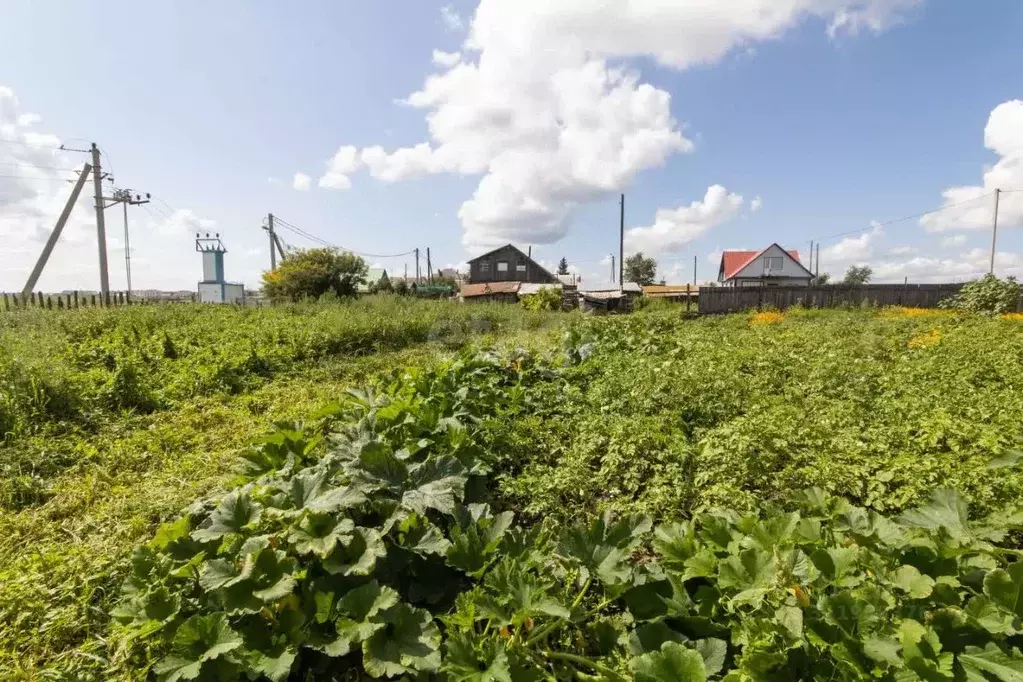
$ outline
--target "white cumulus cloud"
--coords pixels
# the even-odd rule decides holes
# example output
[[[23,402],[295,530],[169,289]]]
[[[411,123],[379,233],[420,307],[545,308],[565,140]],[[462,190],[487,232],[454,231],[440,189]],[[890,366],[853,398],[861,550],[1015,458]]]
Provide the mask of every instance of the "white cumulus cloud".
[[[567,233],[576,207],[623,190],[644,170],[658,167],[675,154],[690,152],[694,146],[673,114],[669,92],[645,82],[625,60],[647,56],[672,70],[717,61],[734,49],[748,49],[749,43],[777,38],[806,19],[825,20],[831,33],[882,29],[899,19],[920,0],[723,0],[697,3],[656,0],[604,3],[585,1],[479,0],[458,63],[447,52],[433,54],[442,71],[428,76],[423,86],[404,100],[403,105],[424,111],[430,137],[418,144],[393,150],[370,146],[357,157],[377,179],[392,182],[433,173],[483,175],[474,193],[459,209],[464,245],[471,249],[511,242],[543,244],[555,242]],[[321,185],[348,188],[355,165],[322,177]],[[449,7],[442,12],[450,29],[461,28],[461,18]]]
[[[459,31],[464,28],[464,24],[460,16],[453,6],[448,5],[441,8],[441,19],[446,28],[451,31]]]
[[[626,250],[631,253],[642,251],[648,253],[679,252],[689,243],[704,234],[712,228],[730,220],[738,214],[743,204],[743,198],[720,185],[712,185],[707,190],[703,199],[675,209],[658,209],[655,216],[654,224],[646,227],[636,227],[626,230],[625,239]]]
[[[357,170],[362,167],[363,163],[356,147],[343,145],[327,163],[327,170],[317,183],[321,187],[335,189],[349,189],[351,185],[350,175]]]
[[[449,68],[454,66],[461,61],[461,54],[458,52],[446,52],[434,49],[432,55],[432,60],[435,65]]]
[[[293,188],[300,191],[308,191],[311,186],[311,177],[307,174],[302,172],[298,172],[294,174],[293,183]]]
[[[946,237],[941,240],[941,246],[948,248],[961,246],[965,244],[967,240],[967,236],[964,234],[958,234]]]
[[[1023,188],[1023,100],[1011,100],[998,105],[990,114],[984,133],[984,145],[999,157],[998,161],[983,173],[981,184],[947,188],[943,193],[943,210],[929,214],[921,219],[921,224],[928,230],[934,232],[957,230],[990,229],[993,223],[994,199],[991,195],[995,189]],[[999,227],[1017,227],[1023,224],[1023,192],[1002,193],[999,202]]]
[[[762,206],[762,200],[760,196],[756,196],[750,203],[750,211],[753,212],[759,211]]]

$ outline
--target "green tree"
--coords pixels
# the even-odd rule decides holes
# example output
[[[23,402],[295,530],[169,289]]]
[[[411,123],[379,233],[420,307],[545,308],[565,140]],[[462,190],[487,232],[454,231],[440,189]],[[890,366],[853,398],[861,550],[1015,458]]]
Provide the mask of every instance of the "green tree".
[[[872,268],[866,265],[862,266],[851,265],[848,269],[842,282],[846,284],[858,285],[867,284],[870,280],[873,274]]]
[[[388,275],[385,270],[376,284],[376,290],[379,292],[393,292],[393,286]]]
[[[367,267],[363,259],[354,254],[329,248],[294,250],[275,270],[263,272],[263,293],[273,301],[297,301],[307,298],[317,298],[326,293],[332,293],[340,297],[350,297],[355,295],[358,285],[366,280]]]
[[[655,279],[657,266],[655,258],[647,258],[643,256],[642,251],[625,258],[624,267],[624,280],[627,282],[634,282],[644,286],[653,283]]]
[[[567,259],[564,257],[562,257],[559,262],[557,270],[557,275],[565,275],[569,274],[569,268]]]
[[[828,284],[831,278],[829,273],[822,273],[815,276],[811,279],[811,285],[815,286],[819,286]]]

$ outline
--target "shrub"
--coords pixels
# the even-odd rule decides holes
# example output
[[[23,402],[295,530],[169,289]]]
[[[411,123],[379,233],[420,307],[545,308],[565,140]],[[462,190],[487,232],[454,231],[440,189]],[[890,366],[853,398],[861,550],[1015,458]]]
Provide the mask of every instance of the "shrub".
[[[354,254],[329,248],[318,248],[298,251],[290,255],[277,269],[263,273],[263,291],[273,301],[298,301],[308,298],[317,298],[329,292],[339,297],[350,297],[355,295],[358,285],[366,280],[367,267],[363,259]]]
[[[521,301],[522,306],[527,310],[534,311],[550,311],[560,309],[562,302],[561,292],[557,289],[553,287],[542,287],[537,293],[528,295],[522,296]]]
[[[943,308],[949,308],[984,314],[1000,314],[1012,312],[1016,310],[1021,294],[1021,287],[1014,276],[1010,276],[1003,280],[992,274],[987,274],[981,279],[965,284],[957,295],[944,300],[939,304]]]

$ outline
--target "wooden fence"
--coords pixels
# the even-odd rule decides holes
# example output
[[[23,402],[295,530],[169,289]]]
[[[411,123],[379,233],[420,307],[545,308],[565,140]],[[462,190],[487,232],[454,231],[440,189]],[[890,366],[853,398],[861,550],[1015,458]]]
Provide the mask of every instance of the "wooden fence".
[[[799,286],[729,287],[701,287],[699,293],[699,313],[704,314],[726,313],[754,309],[774,308],[781,309],[797,306],[819,308],[868,305],[880,306],[901,306],[921,308],[936,308],[939,302],[959,292],[963,284],[887,284]]]
[[[3,310],[8,311],[23,308],[31,307],[53,309],[66,309],[86,307],[105,307],[129,305],[139,305],[166,301],[132,297],[125,292],[110,292],[108,300],[104,302],[102,295],[94,292],[88,293],[75,291],[70,293],[53,294],[33,293],[25,297],[20,294],[8,293],[2,293],[3,303]],[[193,303],[196,297],[192,295]]]

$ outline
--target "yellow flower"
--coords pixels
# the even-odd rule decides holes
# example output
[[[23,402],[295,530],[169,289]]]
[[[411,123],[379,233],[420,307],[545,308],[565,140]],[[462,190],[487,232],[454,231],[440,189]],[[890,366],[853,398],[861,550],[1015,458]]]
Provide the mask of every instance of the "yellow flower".
[[[920,349],[933,347],[941,341],[942,336],[939,330],[936,329],[929,332],[916,335],[908,340],[907,347],[911,349]]]
[[[1023,313],[1017,312],[1013,313],[1006,313],[1002,315],[1002,318],[1007,320],[1014,321],[1023,322]]]
[[[784,314],[774,311],[767,311],[754,314],[749,320],[749,327],[774,324],[779,323],[785,319]]]
[[[907,318],[930,317],[948,317],[954,315],[956,311],[943,309],[933,309],[894,306],[887,307],[878,312],[878,316],[886,318]]]

